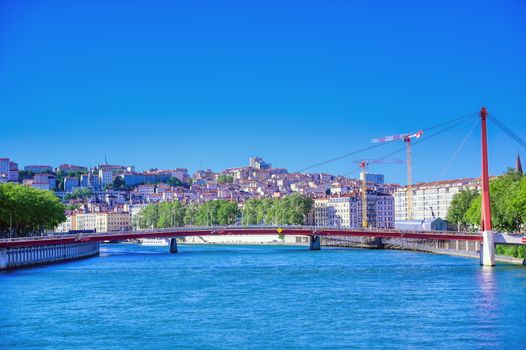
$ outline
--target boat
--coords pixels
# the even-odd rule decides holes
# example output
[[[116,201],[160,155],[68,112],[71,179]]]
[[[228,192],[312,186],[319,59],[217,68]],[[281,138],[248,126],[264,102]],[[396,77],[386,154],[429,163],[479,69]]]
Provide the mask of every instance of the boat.
[[[169,246],[170,244],[170,239],[162,238],[142,238],[138,239],[139,243],[146,246]]]

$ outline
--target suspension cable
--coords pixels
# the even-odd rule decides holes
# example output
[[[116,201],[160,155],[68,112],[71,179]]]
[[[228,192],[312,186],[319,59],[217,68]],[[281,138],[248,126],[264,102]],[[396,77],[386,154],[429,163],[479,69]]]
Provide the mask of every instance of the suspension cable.
[[[416,145],[429,140],[447,131],[451,130],[451,129],[464,123],[470,119],[464,117],[462,118],[458,118],[456,123],[452,125],[442,129],[436,132],[425,138],[420,139],[414,142],[413,145]],[[384,159],[404,151],[406,150],[406,147],[404,146],[386,155],[381,158],[378,159],[380,160],[384,160]],[[355,172],[360,169],[355,169],[350,172],[343,175],[345,176],[350,175],[350,174]],[[473,118],[476,114],[477,113],[473,113],[469,115],[469,117]]]
[[[526,149],[526,142],[517,135],[511,130],[498,120],[492,115],[488,113],[489,118],[509,136],[525,149]]]
[[[377,148],[388,143],[389,142],[380,143],[376,144],[354,151],[344,154],[328,160],[317,163],[295,171],[296,172],[300,173],[310,169],[314,168],[337,161],[348,157],[357,154]],[[458,118],[457,118],[438,124],[422,129],[423,131],[427,131],[444,126],[448,125],[452,123],[457,122],[464,121],[477,114],[478,113],[471,113]],[[454,124],[454,125],[450,127],[453,127],[459,124]],[[420,142],[416,142],[413,144],[417,144]],[[430,137],[425,138],[429,139]]]
[[[438,181],[440,181],[445,173],[449,168],[454,160],[455,160],[459,153],[463,148],[475,128],[479,123],[479,120],[477,119],[471,128],[468,132],[465,137],[452,156],[438,177]]]

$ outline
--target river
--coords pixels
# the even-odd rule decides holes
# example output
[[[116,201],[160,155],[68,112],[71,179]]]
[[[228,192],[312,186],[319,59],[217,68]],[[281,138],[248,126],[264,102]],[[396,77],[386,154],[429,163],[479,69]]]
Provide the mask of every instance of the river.
[[[482,268],[475,259],[402,251],[322,248],[322,251],[309,251],[307,247],[202,245],[179,245],[180,254],[168,254],[168,247],[150,247],[127,244],[102,245],[100,257],[49,266],[0,273],[0,348],[5,349],[125,349],[265,349],[274,348],[303,349],[307,348],[400,349],[526,349],[526,267],[499,263],[495,268]]]

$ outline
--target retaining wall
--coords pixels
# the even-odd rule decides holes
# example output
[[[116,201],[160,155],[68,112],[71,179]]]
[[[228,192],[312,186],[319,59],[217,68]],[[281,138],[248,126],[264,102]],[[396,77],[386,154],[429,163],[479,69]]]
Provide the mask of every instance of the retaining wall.
[[[95,256],[99,254],[99,242],[83,242],[85,243],[63,244],[28,247],[20,247],[0,249],[0,270],[2,270],[48,264],[73,260]]]

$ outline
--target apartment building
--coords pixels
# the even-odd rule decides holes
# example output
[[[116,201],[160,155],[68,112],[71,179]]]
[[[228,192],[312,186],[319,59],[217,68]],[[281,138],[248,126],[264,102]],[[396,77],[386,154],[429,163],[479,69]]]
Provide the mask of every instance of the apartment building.
[[[17,182],[19,178],[18,175],[18,164],[12,161],[11,162],[9,158],[0,158],[0,178],[4,179],[0,182]]]
[[[353,228],[362,227],[362,199],[360,195],[355,193],[340,196],[314,199],[314,226],[337,227],[344,227]],[[394,200],[393,196],[382,194],[368,194],[367,199],[367,209],[369,226],[379,228],[394,228]]]
[[[88,213],[76,213],[69,215],[70,227],[71,230],[95,230],[98,232],[107,232],[127,230],[131,229],[131,216],[129,212],[92,212]]]
[[[65,177],[64,180],[64,191],[66,192],[70,192],[74,189],[78,187],[79,187],[79,178],[75,177]]]
[[[463,190],[470,189],[480,189],[480,180],[477,178],[464,178],[462,179],[457,179],[433,182],[420,183],[413,185],[413,217],[409,218],[406,197],[407,199],[407,187],[401,187],[394,192],[395,206],[395,221],[402,221],[411,219],[416,220],[427,220],[435,218],[445,219],[450,205],[454,195]]]

